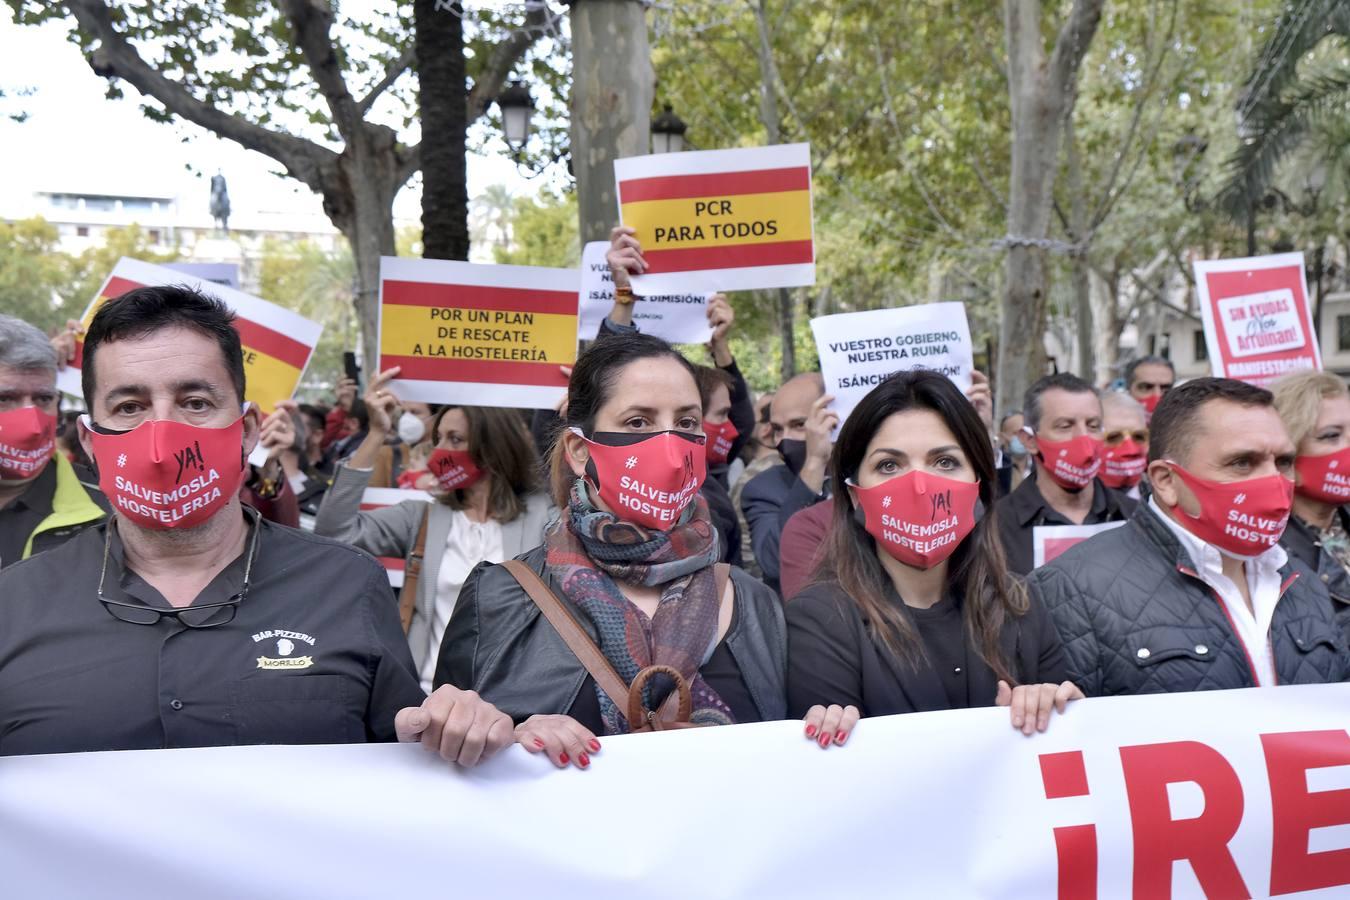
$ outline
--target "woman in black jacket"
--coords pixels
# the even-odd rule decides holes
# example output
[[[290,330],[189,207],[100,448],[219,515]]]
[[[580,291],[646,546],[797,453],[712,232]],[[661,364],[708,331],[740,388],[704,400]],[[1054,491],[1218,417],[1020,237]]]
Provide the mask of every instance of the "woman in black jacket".
[[[807,737],[824,747],[843,743],[859,717],[996,705],[1011,707],[1012,725],[1027,734],[1047,728],[1050,712],[1083,695],[1065,676],[1065,661],[1058,635],[1046,611],[1031,603],[1022,584],[1009,575],[993,518],[986,513],[996,490],[992,443],[977,412],[951,381],[931,371],[899,372],[870,392],[842,424],[830,467],[846,488],[836,491],[828,551],[811,584],[788,604],[789,659],[788,676],[789,713],[805,717]]]
[[[580,356],[571,374],[562,430],[552,451],[552,482],[561,520],[546,530],[544,545],[519,558],[528,569],[512,571],[507,564],[479,566],[466,580],[443,640],[434,682],[474,690],[517,721],[516,738],[530,752],[545,752],[555,765],[587,768],[601,736],[686,722],[705,726],[785,718],[786,635],[780,602],[770,589],[742,572],[719,565],[717,534],[699,490],[706,476],[702,402],[691,364],[659,338],[632,333],[601,337]]]

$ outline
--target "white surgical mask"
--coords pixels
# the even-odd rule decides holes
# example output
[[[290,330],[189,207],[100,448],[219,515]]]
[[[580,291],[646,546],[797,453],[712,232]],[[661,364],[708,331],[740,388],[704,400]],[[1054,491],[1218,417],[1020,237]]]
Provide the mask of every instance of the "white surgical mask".
[[[426,426],[420,418],[411,412],[404,411],[397,422],[397,432],[400,439],[408,445],[414,445],[420,442],[426,434]]]

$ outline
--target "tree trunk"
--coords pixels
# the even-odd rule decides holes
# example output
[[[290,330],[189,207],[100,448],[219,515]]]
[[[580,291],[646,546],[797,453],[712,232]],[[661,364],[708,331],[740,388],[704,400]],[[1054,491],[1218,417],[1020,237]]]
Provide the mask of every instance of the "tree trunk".
[[[1095,335],[1095,358],[1096,366],[1094,380],[1099,387],[1107,385],[1118,375],[1120,335],[1123,325],[1119,295],[1119,275],[1112,272],[1110,280],[1090,271],[1089,300],[1092,306],[1093,320],[1096,324]],[[1088,377],[1086,370],[1084,377]]]
[[[467,260],[469,249],[467,178],[465,151],[467,91],[463,39],[462,5],[457,1],[444,8],[439,0],[414,0],[414,39],[422,137],[422,237],[424,258]]]
[[[781,380],[785,382],[796,374],[794,318],[795,306],[792,291],[780,287],[777,291],[778,315],[780,330],[781,366],[780,370]]]
[[[571,103],[571,157],[577,188],[581,243],[607,239],[618,218],[613,161],[620,158],[650,153],[650,117],[654,88],[654,75],[650,61],[644,6],[635,0],[575,0],[571,12],[573,83]]]
[[[1057,37],[1053,53],[1047,58],[1041,24],[1041,0],[1005,0],[1005,26],[1012,133],[1007,222],[1009,241],[1005,268],[1006,284],[1000,327],[1000,348],[997,384],[999,408],[1006,409],[1018,404],[1028,385],[1045,371],[1044,335],[1049,284],[1045,248],[1035,243],[1047,239],[1063,121],[1072,112],[1073,88],[1081,62],[1098,24],[1104,0],[1075,0]]]
[[[1091,276],[1088,259],[1089,225],[1081,156],[1078,148],[1072,114],[1065,117],[1065,130],[1066,174],[1070,198],[1069,226],[1067,230],[1071,241],[1079,247],[1070,257],[1077,354],[1077,373],[1087,381],[1096,382],[1096,367],[1094,349],[1094,320],[1091,296]]]

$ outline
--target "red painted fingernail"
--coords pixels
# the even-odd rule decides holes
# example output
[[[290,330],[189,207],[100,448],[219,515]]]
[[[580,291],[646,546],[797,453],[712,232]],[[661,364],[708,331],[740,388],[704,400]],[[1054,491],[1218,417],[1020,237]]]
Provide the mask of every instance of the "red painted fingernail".
[[[590,762],[589,758],[587,754],[583,752],[579,755],[578,760],[580,767],[585,768],[589,766]]]
[[[814,725],[807,725],[805,732],[807,737],[811,738],[815,737],[818,728]]]
[[[588,742],[588,745],[592,752],[597,752],[601,750],[601,745],[599,741],[595,739],[593,739]]]
[[[570,759],[569,755],[565,752],[561,754],[559,760],[561,765],[566,765],[569,763]]]
[[[847,732],[840,730],[836,733],[835,738],[836,742],[840,744],[844,743],[847,737]]]
[[[828,733],[822,733],[819,739],[819,742],[822,748],[827,747],[830,742],[830,737]]]

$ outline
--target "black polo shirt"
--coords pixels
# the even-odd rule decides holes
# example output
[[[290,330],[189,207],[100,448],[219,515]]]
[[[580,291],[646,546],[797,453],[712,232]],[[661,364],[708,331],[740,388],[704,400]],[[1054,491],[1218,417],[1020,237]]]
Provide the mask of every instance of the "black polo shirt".
[[[1123,493],[1106,487],[1100,479],[1094,479],[1092,486],[1093,496],[1090,511],[1082,523],[1074,523],[1053,509],[1044,499],[1037,484],[1037,471],[1032,471],[1014,491],[995,503],[995,514],[1009,570],[1020,575],[1028,575],[1034,569],[1034,552],[1033,529],[1038,526],[1051,525],[1088,525],[1127,520],[1138,503]]]
[[[107,538],[108,558],[104,598],[168,609],[170,605],[138,575],[124,568],[121,543],[109,522],[90,528],[60,546],[0,572],[0,755],[278,743],[341,743],[394,740],[394,713],[424,700],[385,573],[371,557],[351,547],[250,516],[260,530],[246,596],[232,621],[212,628],[187,628],[171,617],[149,626],[121,621],[106,610],[97,593]],[[204,588],[192,605],[222,602],[241,591],[249,549]]]

